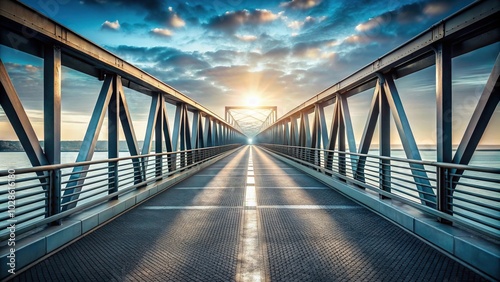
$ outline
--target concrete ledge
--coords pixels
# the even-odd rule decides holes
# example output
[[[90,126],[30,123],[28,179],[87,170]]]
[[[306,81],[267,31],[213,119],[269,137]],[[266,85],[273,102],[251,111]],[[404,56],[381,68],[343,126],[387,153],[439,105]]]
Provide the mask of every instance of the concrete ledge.
[[[138,205],[142,202],[157,194],[162,192],[225,157],[243,148],[239,147],[225,153],[215,158],[183,172],[158,182],[153,183],[145,187],[137,189],[122,195],[118,199],[101,204],[71,216],[63,220],[61,225],[48,227],[41,231],[30,235],[16,242],[15,247],[15,272],[18,273],[23,268],[38,260],[39,259],[100,226],[116,216]],[[10,246],[5,246],[0,248],[0,279],[10,278],[11,274],[7,271],[11,268],[7,264],[10,258],[6,257],[10,254]]]
[[[436,218],[423,213],[418,209],[397,201],[387,200],[382,200],[372,193],[368,191],[349,185],[344,182],[302,165],[283,156],[270,151],[265,148],[260,147],[277,159],[286,163],[302,171],[324,183],[328,186],[374,211],[387,218],[411,233],[420,238],[425,242],[487,278],[487,279],[500,281],[500,246],[479,236],[458,227],[448,225],[438,222]]]

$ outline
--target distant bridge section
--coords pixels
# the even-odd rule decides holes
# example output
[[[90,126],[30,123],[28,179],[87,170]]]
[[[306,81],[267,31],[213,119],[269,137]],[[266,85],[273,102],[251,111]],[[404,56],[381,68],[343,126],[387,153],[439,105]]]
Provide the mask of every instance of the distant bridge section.
[[[251,138],[258,134],[262,129],[267,127],[277,121],[277,106],[225,106],[225,121],[239,129],[247,136]]]

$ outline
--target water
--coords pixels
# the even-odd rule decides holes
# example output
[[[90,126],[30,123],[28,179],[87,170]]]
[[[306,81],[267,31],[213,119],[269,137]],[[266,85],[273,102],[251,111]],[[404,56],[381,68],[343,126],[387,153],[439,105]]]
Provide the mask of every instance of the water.
[[[31,167],[31,164],[25,152],[0,152],[0,171],[3,170],[23,168]],[[494,151],[476,151],[469,165],[479,166],[500,168],[500,150],[496,150]],[[78,152],[62,152],[61,157],[61,163],[71,163],[75,162]],[[432,150],[424,150],[420,152],[423,160],[430,161],[436,161],[436,152]],[[107,159],[107,152],[95,152],[92,160],[100,160]],[[400,150],[394,150],[390,153],[393,157],[406,158],[404,151]],[[129,152],[120,152],[119,156],[122,157],[129,156]],[[370,150],[370,154],[378,155],[378,151],[374,150]]]
[[[0,171],[9,169],[28,168],[32,166],[25,152],[0,152]],[[61,152],[61,163],[74,163],[77,157],[78,152]],[[93,156],[92,160],[103,160],[108,158],[107,152],[95,152]],[[121,157],[125,157],[131,155],[127,152],[120,152],[119,155]]]

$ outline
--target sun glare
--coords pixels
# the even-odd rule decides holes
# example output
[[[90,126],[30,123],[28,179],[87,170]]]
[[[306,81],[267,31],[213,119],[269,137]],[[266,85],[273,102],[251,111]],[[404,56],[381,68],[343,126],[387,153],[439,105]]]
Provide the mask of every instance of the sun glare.
[[[248,95],[245,100],[246,105],[251,107],[255,107],[259,106],[261,101],[260,102],[260,97],[256,95]]]

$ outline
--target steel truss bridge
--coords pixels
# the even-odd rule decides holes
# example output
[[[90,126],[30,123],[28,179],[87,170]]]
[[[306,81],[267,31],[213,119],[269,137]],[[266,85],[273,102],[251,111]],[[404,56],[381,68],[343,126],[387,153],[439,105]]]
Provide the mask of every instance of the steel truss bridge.
[[[171,87],[47,17],[17,1],[7,0],[0,3],[0,44],[43,59],[43,76],[44,144],[43,149],[4,64],[0,61],[0,104],[19,139],[33,167],[0,171],[0,267],[2,278],[25,280],[130,280],[173,279],[258,281],[263,280],[446,280],[500,280],[500,168],[468,165],[500,101],[499,84],[500,60],[498,56],[456,152],[452,149],[452,59],[492,44],[498,44],[500,37],[500,6],[498,1],[478,1],[431,27],[401,46],[306,101],[279,119],[273,106],[261,124],[252,146],[246,146],[248,137],[233,111],[238,107],[227,107],[225,120]],[[103,83],[75,163],[61,164],[61,74],[63,66],[93,77]],[[437,157],[433,162],[422,159],[395,80],[435,66]],[[126,88],[151,97],[145,137],[136,135],[125,95]],[[354,128],[349,109],[349,98],[371,89],[372,93],[365,127]],[[107,116],[108,159],[93,160],[96,144]],[[406,158],[391,156],[391,116],[394,121]],[[130,157],[118,157],[120,126],[130,153]],[[168,118],[167,105],[175,106],[174,121]],[[357,145],[354,132],[363,131],[361,140]],[[378,149],[378,154],[370,154],[370,149]],[[145,141],[140,149],[138,137]],[[17,274],[12,276],[12,262]],[[373,140],[377,129],[379,140]]]
[[[225,119],[228,123],[237,128],[241,131],[247,136],[251,138],[258,134],[264,128],[276,122],[277,118],[277,106],[225,106]]]

